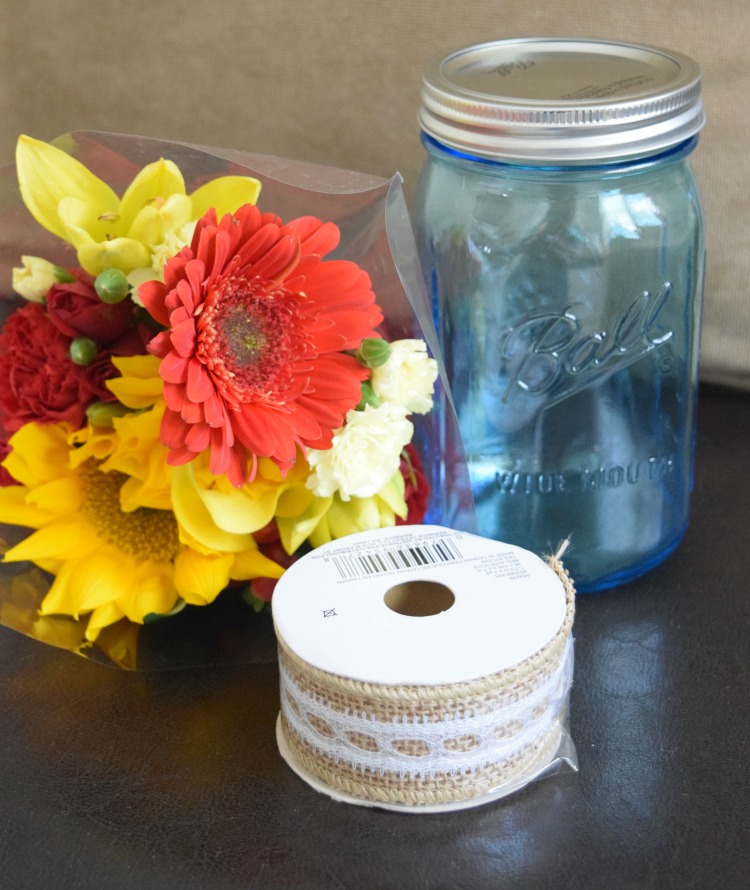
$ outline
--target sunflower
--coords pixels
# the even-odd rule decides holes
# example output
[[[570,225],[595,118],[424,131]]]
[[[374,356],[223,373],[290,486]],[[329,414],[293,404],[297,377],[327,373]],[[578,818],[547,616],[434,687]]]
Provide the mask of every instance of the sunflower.
[[[209,450],[211,473],[227,476],[236,488],[255,476],[258,458],[267,457],[285,472],[294,464],[298,450],[329,448],[333,433],[361,398],[361,384],[370,374],[349,352],[357,349],[363,338],[378,337],[374,329],[383,320],[366,273],[352,262],[321,260],[339,244],[339,228],[309,216],[285,224],[273,214],[263,214],[250,204],[219,220],[211,210],[198,222],[192,243],[166,264],[163,283],[151,280],[139,288],[139,296],[149,313],[167,329],[152,340],[148,350],[160,358],[166,405],[160,436],[169,449],[169,464],[180,467]]]
[[[39,610],[42,615],[68,615],[75,619],[87,617],[86,638],[93,641],[103,628],[124,618],[141,624],[150,615],[166,615],[185,603],[203,606],[213,601],[230,580],[247,580],[257,577],[279,577],[283,569],[259,552],[253,538],[247,534],[243,547],[228,552],[192,545],[171,510],[140,507],[125,512],[121,508],[121,489],[130,477],[117,471],[102,472],[102,463],[92,457],[80,463],[73,459],[75,434],[69,424],[29,424],[21,428],[10,440],[12,451],[3,464],[19,484],[0,489],[0,513],[7,523],[37,529],[5,553],[5,562],[30,561],[55,576]]]

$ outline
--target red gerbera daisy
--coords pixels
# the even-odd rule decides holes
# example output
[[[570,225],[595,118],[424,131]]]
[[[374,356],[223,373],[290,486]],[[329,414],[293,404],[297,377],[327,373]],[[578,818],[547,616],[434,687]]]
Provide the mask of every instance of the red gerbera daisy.
[[[151,340],[148,351],[160,357],[166,407],[160,438],[170,450],[168,461],[172,466],[187,463],[200,453],[210,449],[210,470],[217,475],[226,474],[235,487],[254,477],[258,456],[269,457],[285,471],[294,463],[297,447],[329,448],[333,431],[343,424],[345,413],[357,405],[368,371],[344,350],[356,350],[363,338],[378,336],[374,329],[383,320],[367,274],[352,261],[321,260],[339,244],[339,228],[312,217],[299,218],[285,225],[274,214],[261,214],[255,206],[246,205],[219,221],[211,210],[198,223],[192,242],[165,265],[165,284],[153,280],[141,286],[138,293],[151,315],[168,329]]]

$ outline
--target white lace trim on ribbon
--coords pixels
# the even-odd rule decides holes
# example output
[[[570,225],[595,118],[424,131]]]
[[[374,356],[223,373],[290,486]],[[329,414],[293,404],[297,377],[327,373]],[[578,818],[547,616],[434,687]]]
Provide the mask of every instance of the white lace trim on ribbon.
[[[296,734],[317,752],[336,761],[344,761],[355,769],[412,776],[461,773],[504,762],[540,740],[563,714],[573,674],[573,638],[567,641],[565,653],[556,671],[524,697],[485,713],[458,713],[438,722],[426,722],[421,719],[396,718],[386,723],[365,714],[353,712],[340,713],[321,702],[318,697],[302,691],[281,664],[281,706],[285,719]],[[410,748],[418,753],[403,753],[398,746]]]

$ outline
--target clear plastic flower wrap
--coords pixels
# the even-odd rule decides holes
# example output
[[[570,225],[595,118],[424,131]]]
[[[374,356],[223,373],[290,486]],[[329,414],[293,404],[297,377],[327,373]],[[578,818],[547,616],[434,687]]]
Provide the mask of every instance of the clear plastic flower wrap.
[[[432,395],[444,383],[435,334],[399,176],[389,180],[275,157],[112,134],[83,132],[64,135],[49,146],[22,136],[15,165],[0,174],[0,414],[3,484],[0,490],[0,622],[37,639],[127,668],[165,667],[219,660],[270,661],[275,655],[272,631],[263,611],[277,578],[300,552],[349,533],[427,519],[471,531],[475,524],[468,477],[452,493],[453,503],[436,503],[430,478],[439,450],[465,465],[450,401]]]

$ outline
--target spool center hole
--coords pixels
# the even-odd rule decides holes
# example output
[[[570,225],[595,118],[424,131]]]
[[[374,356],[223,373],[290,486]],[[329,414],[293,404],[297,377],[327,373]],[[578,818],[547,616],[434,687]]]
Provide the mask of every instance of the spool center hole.
[[[384,601],[387,607],[398,614],[415,617],[423,617],[436,615],[449,609],[455,603],[455,597],[452,591],[445,585],[441,583],[427,580],[414,580],[401,583],[389,589],[384,596]]]

